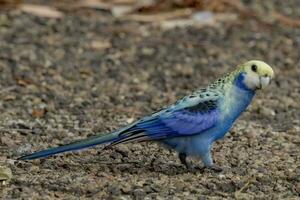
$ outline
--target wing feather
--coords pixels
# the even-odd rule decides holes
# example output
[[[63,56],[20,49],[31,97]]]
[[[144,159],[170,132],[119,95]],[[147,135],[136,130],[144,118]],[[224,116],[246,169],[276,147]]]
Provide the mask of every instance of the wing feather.
[[[200,94],[198,96],[192,95],[192,97],[186,97],[181,100],[175,104],[166,109],[152,115],[144,118],[135,123],[132,127],[119,133],[124,139],[119,140],[111,144],[113,145],[125,142],[134,141],[156,140],[168,138],[173,137],[178,137],[199,134],[209,129],[214,127],[217,123],[220,115],[219,104],[222,98],[219,94],[212,91],[205,91],[197,94]]]

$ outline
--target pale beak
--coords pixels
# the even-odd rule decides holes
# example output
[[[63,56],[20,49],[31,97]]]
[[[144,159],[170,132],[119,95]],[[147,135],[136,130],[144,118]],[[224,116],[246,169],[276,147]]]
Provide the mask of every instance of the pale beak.
[[[260,77],[259,81],[260,79],[260,85],[259,89],[263,89],[264,88],[268,85],[270,84],[270,82],[271,78],[268,76],[262,76],[264,77]]]

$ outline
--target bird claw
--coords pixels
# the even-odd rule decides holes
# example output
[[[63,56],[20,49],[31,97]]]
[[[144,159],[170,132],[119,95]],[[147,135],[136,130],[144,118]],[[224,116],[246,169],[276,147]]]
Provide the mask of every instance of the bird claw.
[[[185,164],[184,162],[184,165],[188,171],[188,172],[193,173],[197,172],[198,170],[199,172],[199,167],[195,166],[191,163],[190,162],[186,162]]]
[[[207,168],[216,172],[222,172],[223,170],[223,168],[219,166],[215,165],[211,165],[213,166],[207,167]]]
[[[215,165],[212,166],[208,168],[216,172],[222,172],[224,169],[222,167]]]
[[[180,153],[179,156],[179,158],[182,164],[186,167],[189,172],[194,173],[198,171],[202,172],[206,169],[212,170],[216,172],[220,172],[223,171],[223,168],[219,166],[212,164],[214,165],[208,166],[207,166],[200,168],[196,166],[193,166],[192,163],[187,161],[186,158],[186,154],[184,153]]]
[[[201,172],[204,172],[206,170],[210,170],[216,172],[222,172],[223,170],[223,168],[219,166],[215,165],[211,165],[213,166],[205,166],[200,169]]]
[[[194,173],[198,171],[197,169],[198,168],[192,165],[193,164],[190,164],[186,165],[187,170],[192,173]]]

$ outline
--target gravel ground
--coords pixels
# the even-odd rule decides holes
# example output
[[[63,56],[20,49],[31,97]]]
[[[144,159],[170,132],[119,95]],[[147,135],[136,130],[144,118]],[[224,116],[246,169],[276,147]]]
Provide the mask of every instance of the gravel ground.
[[[14,176],[8,184],[0,187],[0,196],[4,199],[76,199],[80,198],[111,199],[293,199],[300,198],[300,64],[300,29],[275,24],[269,28],[253,20],[239,20],[214,27],[191,27],[163,30],[156,26],[129,21],[117,20],[108,14],[100,11],[82,10],[67,12],[61,20],[47,19],[28,15],[16,10],[0,12],[0,113],[1,131],[0,146],[0,165],[10,167]],[[226,169],[219,173],[208,170],[191,173],[180,164],[176,154],[154,143],[127,144],[104,150],[99,147],[80,152],[65,154],[45,159],[26,162],[14,161],[20,154],[66,143],[101,132],[105,133],[123,126],[142,116],[153,112],[198,88],[205,86],[216,78],[233,69],[235,65],[250,59],[260,59],[273,66],[277,77],[270,87],[259,93],[254,102],[238,121],[225,139],[216,143],[213,148],[214,161]],[[284,7],[277,1],[268,0],[269,9],[274,9],[293,17],[300,17],[299,0],[289,1]],[[256,10],[264,10],[266,6],[250,4]],[[195,164],[201,166],[196,160]]]

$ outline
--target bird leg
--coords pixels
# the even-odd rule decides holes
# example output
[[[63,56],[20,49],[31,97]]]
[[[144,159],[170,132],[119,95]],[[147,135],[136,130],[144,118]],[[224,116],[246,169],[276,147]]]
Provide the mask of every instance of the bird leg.
[[[185,153],[179,153],[179,158],[182,164],[186,166],[188,168],[187,160],[186,159],[187,157]]]
[[[222,167],[218,166],[213,163],[213,160],[211,156],[210,150],[207,151],[207,152],[201,155],[201,158],[204,164],[204,168],[206,168],[212,170],[216,172],[220,172],[223,171]]]
[[[182,164],[186,166],[185,167],[189,170],[193,171],[194,169],[194,168],[191,163],[187,161],[187,155],[184,153],[179,153],[179,158]]]

